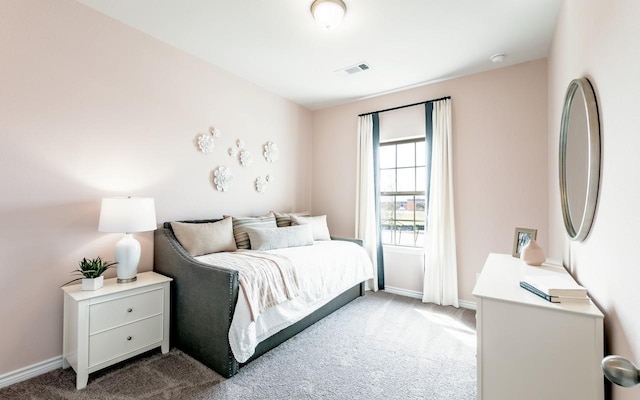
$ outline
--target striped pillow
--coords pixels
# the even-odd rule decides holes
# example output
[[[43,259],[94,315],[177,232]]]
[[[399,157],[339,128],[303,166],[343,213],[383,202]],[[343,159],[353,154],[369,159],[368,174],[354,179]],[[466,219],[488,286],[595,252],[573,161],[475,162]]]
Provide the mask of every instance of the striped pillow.
[[[310,216],[309,212],[286,213],[275,212],[277,211],[272,211],[272,214],[275,215],[277,227],[286,227],[291,226],[291,216],[295,215],[298,216]]]
[[[247,231],[248,228],[277,228],[275,217],[271,214],[270,216],[260,217],[233,217],[233,231],[236,244],[238,249],[251,249],[250,240]]]

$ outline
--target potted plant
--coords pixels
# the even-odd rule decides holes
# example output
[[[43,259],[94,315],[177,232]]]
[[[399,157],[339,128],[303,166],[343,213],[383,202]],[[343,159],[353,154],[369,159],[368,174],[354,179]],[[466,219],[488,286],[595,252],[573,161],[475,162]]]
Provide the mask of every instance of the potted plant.
[[[117,262],[111,262],[103,260],[98,256],[97,258],[89,260],[84,257],[79,263],[79,268],[73,271],[72,274],[81,276],[65,284],[71,283],[82,279],[82,290],[96,290],[103,287],[104,279],[102,275],[106,270],[117,264]]]

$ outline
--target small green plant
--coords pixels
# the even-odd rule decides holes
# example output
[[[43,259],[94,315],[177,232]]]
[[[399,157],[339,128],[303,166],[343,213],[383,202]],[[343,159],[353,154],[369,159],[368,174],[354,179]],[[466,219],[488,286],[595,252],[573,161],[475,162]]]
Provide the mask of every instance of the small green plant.
[[[97,278],[103,274],[106,270],[112,267],[118,263],[103,260],[98,256],[97,258],[89,260],[87,258],[83,258],[79,263],[79,267],[71,272],[74,275],[82,275],[64,284],[63,286],[76,281],[80,280],[84,278],[88,279]]]

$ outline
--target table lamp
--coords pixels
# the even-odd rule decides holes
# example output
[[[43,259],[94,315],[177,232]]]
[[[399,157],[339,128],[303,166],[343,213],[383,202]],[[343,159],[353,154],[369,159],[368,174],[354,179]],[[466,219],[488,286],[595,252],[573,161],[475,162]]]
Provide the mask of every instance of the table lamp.
[[[132,236],[133,232],[151,231],[157,229],[154,202],[153,198],[119,197],[121,198],[106,198],[102,199],[101,209],[98,230],[102,232],[115,232],[124,233],[124,237],[115,244],[115,259],[117,263],[117,283],[133,282],[137,279],[136,275],[141,253],[141,247],[139,241]]]

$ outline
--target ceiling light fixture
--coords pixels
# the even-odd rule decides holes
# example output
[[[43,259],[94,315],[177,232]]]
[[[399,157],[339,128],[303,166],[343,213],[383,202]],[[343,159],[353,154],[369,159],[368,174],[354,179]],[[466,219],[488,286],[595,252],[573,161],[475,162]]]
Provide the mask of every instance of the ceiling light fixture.
[[[315,0],[311,6],[311,13],[318,24],[328,30],[334,29],[342,20],[346,12],[346,4],[341,0]]]
[[[494,63],[499,63],[503,62],[506,56],[506,54],[504,53],[499,53],[490,57],[490,60]]]

